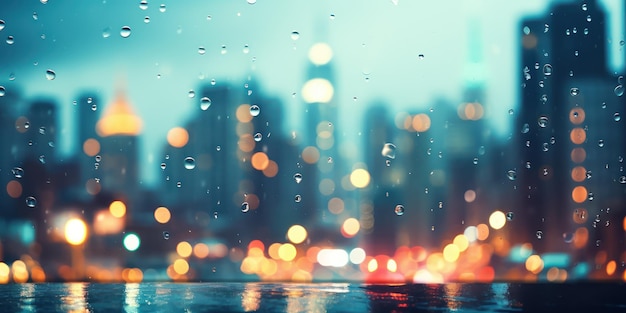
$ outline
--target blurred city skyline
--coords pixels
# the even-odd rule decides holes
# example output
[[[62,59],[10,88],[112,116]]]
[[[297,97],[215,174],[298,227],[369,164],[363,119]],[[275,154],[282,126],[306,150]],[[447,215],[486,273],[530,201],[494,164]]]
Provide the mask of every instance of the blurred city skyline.
[[[340,130],[349,141],[358,140],[363,111],[373,103],[383,101],[397,112],[428,108],[440,97],[453,102],[462,100],[461,90],[474,81],[486,87],[486,118],[499,139],[510,136],[511,126],[507,111],[517,109],[518,101],[516,76],[522,68],[514,61],[517,53],[514,33],[519,33],[520,16],[542,12],[549,3],[544,1],[527,1],[503,4],[496,1],[470,1],[462,5],[463,10],[450,9],[447,3],[423,5],[406,1],[383,1],[367,4],[343,2],[314,3],[298,2],[273,6],[262,1],[252,4],[242,1],[210,5],[149,2],[142,8],[140,2],[106,1],[96,4],[44,1],[31,3],[9,2],[4,5],[11,14],[0,17],[5,23],[2,35],[13,36],[14,42],[0,50],[4,64],[0,64],[0,75],[7,77],[1,84],[6,88],[19,88],[26,98],[53,97],[60,102],[60,128],[59,153],[67,156],[75,148],[65,135],[73,133],[75,110],[72,105],[79,95],[91,93],[102,100],[97,111],[105,109],[113,100],[117,89],[124,88],[131,104],[144,123],[141,142],[142,178],[146,184],[154,184],[157,178],[147,169],[155,167],[160,143],[170,128],[181,125],[195,113],[200,104],[199,97],[190,98],[188,94],[215,79],[217,85],[244,86],[252,77],[267,92],[282,99],[286,108],[285,132],[302,131],[298,107],[305,105],[300,94],[306,78],[309,50],[315,42],[327,42],[332,49],[336,100],[340,102],[339,115],[354,117],[341,120]],[[617,43],[623,37],[620,19],[611,19],[612,12],[622,12],[621,1],[601,1],[609,12],[607,51],[611,69],[618,70],[623,64],[623,53]],[[478,41],[478,59],[470,56],[473,43]],[[125,39],[120,34],[123,26],[130,26],[130,35]],[[53,81],[46,74],[48,68],[56,73]],[[398,23],[379,23],[378,20],[394,19]],[[402,27],[404,19],[411,28]]]

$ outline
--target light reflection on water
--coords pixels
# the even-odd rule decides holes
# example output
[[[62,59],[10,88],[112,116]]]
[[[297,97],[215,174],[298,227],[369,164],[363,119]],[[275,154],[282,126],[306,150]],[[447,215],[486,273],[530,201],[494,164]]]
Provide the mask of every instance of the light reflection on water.
[[[320,312],[396,312],[416,311],[507,312],[565,309],[612,311],[626,311],[625,284],[583,283],[579,284],[526,284],[504,283],[482,284],[426,284],[404,285],[364,285],[337,283],[304,284],[290,283],[146,283],[124,284],[59,283],[25,284],[0,285],[0,311],[19,312]]]

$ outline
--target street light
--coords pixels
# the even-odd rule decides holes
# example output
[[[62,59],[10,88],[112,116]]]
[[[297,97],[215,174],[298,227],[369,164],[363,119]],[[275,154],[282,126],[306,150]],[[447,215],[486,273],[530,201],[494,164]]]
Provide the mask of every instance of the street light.
[[[86,225],[84,221],[78,218],[70,218],[65,224],[64,232],[66,241],[72,246],[72,268],[74,275],[74,279],[82,279],[84,276],[85,261],[82,249],[88,233]]]

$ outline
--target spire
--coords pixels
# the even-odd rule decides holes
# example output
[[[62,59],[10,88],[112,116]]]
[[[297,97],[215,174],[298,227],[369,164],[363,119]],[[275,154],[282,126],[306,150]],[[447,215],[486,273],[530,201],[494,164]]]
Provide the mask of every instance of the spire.
[[[105,137],[119,135],[136,136],[141,132],[142,124],[141,120],[134,112],[131,106],[128,102],[124,91],[118,91],[114,102],[108,106],[103,115],[96,125],[96,131],[101,137]]]

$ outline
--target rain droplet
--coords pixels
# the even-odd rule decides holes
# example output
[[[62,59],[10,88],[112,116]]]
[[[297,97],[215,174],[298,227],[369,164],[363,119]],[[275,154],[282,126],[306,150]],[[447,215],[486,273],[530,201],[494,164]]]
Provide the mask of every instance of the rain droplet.
[[[477,157],[476,156],[473,160],[473,164],[476,165],[478,164],[478,160],[479,161]]]
[[[194,98],[195,96],[195,92],[194,90],[190,90],[188,93],[188,97],[190,98]]]
[[[6,43],[10,45],[14,44],[14,37],[12,36],[8,36],[6,40]]]
[[[41,164],[45,164],[46,163],[45,158],[45,156],[44,155],[40,155],[39,157],[39,161]]]
[[[509,109],[508,113],[510,114],[508,115],[513,115],[514,114],[514,110],[513,109]]]
[[[206,53],[206,49],[205,48],[201,46],[201,47],[198,48],[198,52],[200,55],[204,55]]]
[[[570,94],[573,96],[577,96],[580,92],[579,88],[573,87],[575,88],[571,88],[570,90]]]
[[[182,186],[182,182],[178,181],[176,184],[177,188],[181,188]]]
[[[164,162],[160,164],[160,168],[163,170],[165,170],[167,166],[165,162]]]
[[[0,20],[0,31],[4,29],[5,27],[5,22],[4,20]]]
[[[219,146],[216,146],[216,151],[221,151],[221,146],[217,145]]]
[[[619,183],[624,184],[626,184],[626,176],[623,175],[619,177]]]
[[[538,124],[541,128],[545,128],[547,126],[548,122],[548,117],[546,116],[540,116],[538,119]]]
[[[512,212],[508,212],[507,211],[506,216],[507,221],[512,221],[514,218],[514,213]]]
[[[334,20],[336,16],[334,15],[336,14],[330,14],[329,18],[332,20]]]
[[[300,196],[299,194],[295,196],[294,201],[297,203],[301,202],[301,194]]]
[[[621,117],[619,113],[617,112],[615,112],[613,117],[614,121],[618,122],[619,121],[621,120]]]
[[[260,132],[256,132],[258,133],[255,133],[253,137],[255,142],[260,142],[262,139],[262,134]]]
[[[139,6],[140,9],[143,10],[147,10],[148,6],[148,1],[146,0],[141,0]]]
[[[526,166],[527,169],[530,169],[531,167],[531,162],[529,161],[527,161],[525,166]]]
[[[537,240],[538,239],[542,239],[543,235],[543,232],[540,230],[539,229],[536,233]]]
[[[598,141],[598,146],[600,147],[604,147],[604,139],[603,141],[602,139]]]
[[[395,159],[396,155],[396,147],[394,144],[390,143],[385,143],[383,147],[381,152],[382,156],[383,156],[389,159]]]
[[[206,97],[202,97],[200,102],[200,106],[201,110],[205,111],[211,106],[212,102],[210,98]]]
[[[525,134],[529,132],[530,128],[528,123],[524,123],[523,127],[522,125],[521,133]]]
[[[227,49],[226,45],[222,45],[221,48],[221,54],[225,54],[227,53]]]
[[[121,37],[126,38],[130,36],[131,34],[131,28],[128,26],[123,26],[120,31],[120,33]]]
[[[243,202],[241,206],[241,211],[244,213],[248,212],[250,208],[250,206],[248,202]]]
[[[161,12],[165,12],[166,10],[166,6],[165,4],[161,4],[159,8],[160,13]]]
[[[294,41],[299,39],[300,35],[298,31],[292,31],[290,35],[291,39],[294,40]]]
[[[402,216],[404,214],[405,210],[404,206],[399,204],[397,206],[396,204],[394,211],[397,216]]]
[[[166,241],[167,240],[170,238],[170,233],[167,231],[163,231],[163,237]]]
[[[247,3],[252,5],[253,4],[254,4],[258,1],[256,0],[247,0]]]
[[[22,178],[24,173],[23,169],[19,167],[16,167],[12,169],[12,172],[15,178]]]
[[[260,113],[260,109],[258,105],[252,105],[249,110],[250,114],[254,117],[258,116]]]
[[[189,156],[184,159],[184,167],[189,170],[194,169],[196,165],[195,160],[194,158]]]
[[[543,72],[545,76],[549,76],[552,75],[553,71],[551,64],[545,64],[543,67]]]
[[[216,80],[214,79],[212,79],[210,83],[212,85],[216,85]]]
[[[54,80],[56,78],[56,74],[54,70],[51,69],[47,69],[45,75],[47,80]]]
[[[569,243],[573,242],[574,234],[572,233],[563,233],[563,236],[562,234],[565,243]]]
[[[588,9],[586,2],[585,4],[584,2],[581,6],[581,7],[583,11],[587,11]]]
[[[513,181],[517,178],[517,174],[515,170],[511,170],[507,171],[507,178],[512,181]]]
[[[110,33],[111,30],[110,27],[107,27],[103,29],[102,34],[103,38],[106,38],[110,37],[111,34]]]
[[[25,201],[27,206],[31,208],[34,208],[36,206],[37,202],[36,198],[32,196],[30,196],[25,199]]]
[[[419,54],[418,57],[418,59],[423,60],[425,58],[424,54]]]
[[[248,54],[250,51],[249,45],[247,44],[245,44],[243,50],[241,51],[245,54]]]
[[[5,87],[4,86],[0,86],[0,97],[4,96],[6,93]]]
[[[149,16],[145,16],[144,19],[144,23],[150,23],[150,17]]]
[[[299,184],[302,180],[303,179],[302,174],[298,173],[296,173],[296,175],[295,173],[293,177],[295,181],[295,182]]]

